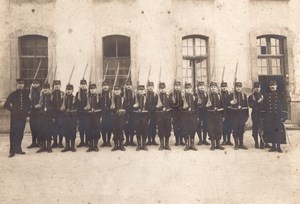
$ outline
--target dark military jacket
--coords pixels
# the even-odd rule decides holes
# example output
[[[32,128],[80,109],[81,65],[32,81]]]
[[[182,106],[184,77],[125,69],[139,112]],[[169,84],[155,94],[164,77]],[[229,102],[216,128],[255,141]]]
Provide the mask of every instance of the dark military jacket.
[[[39,103],[40,99],[41,90],[38,86],[38,88],[32,88],[30,91],[29,97],[31,104],[31,114],[37,114],[38,110],[38,109],[34,107]]]
[[[217,93],[211,92],[209,96],[210,97],[211,105],[210,107],[207,107],[207,111],[210,112],[218,112],[222,114],[224,113],[224,104],[222,99],[219,93]]]
[[[114,95],[112,98],[113,101],[112,102],[114,105],[115,106],[113,110],[112,108],[112,114],[115,115],[124,115],[125,113],[125,105],[123,96],[119,95]]]
[[[134,110],[132,110],[136,113],[148,113],[149,109],[149,103],[146,96],[147,95],[137,94],[135,101],[137,105],[138,103],[138,107],[134,107]]]
[[[147,91],[146,96],[147,96],[148,108],[149,112],[155,112],[156,108],[157,101],[158,99],[158,95],[152,91]]]
[[[40,109],[39,112],[44,115],[52,116],[53,114],[54,108],[51,98],[51,93],[47,94],[43,93],[41,96],[39,104],[40,105]]]
[[[133,106],[135,101],[134,93],[133,90],[129,89],[125,89],[124,94],[124,104],[126,111],[127,112],[131,112],[133,110]]]
[[[203,110],[207,109],[206,108],[206,106],[208,98],[207,96],[208,96],[206,92],[201,90],[197,90],[198,102],[198,107],[200,111]]]
[[[260,114],[262,107],[263,101],[259,103],[258,102],[258,101],[261,97],[263,100],[263,96],[262,94],[258,92],[254,92],[253,94],[248,97],[248,103],[250,108],[252,108],[252,115],[255,114]]]
[[[265,94],[264,99],[262,106],[262,110],[261,110],[265,115],[266,116],[285,119],[287,118],[287,109],[285,95],[283,92],[276,91],[272,91]]]
[[[172,101],[171,96],[166,93],[162,93],[162,92],[158,94],[159,100],[158,100],[157,101],[157,105],[159,101],[160,101],[160,102],[162,106],[157,108],[157,112],[167,111],[171,111]]]
[[[232,94],[228,102],[228,107],[232,112],[232,114],[238,113],[242,113],[245,121],[247,121],[247,120],[249,116],[248,102],[246,94],[240,92],[236,92]],[[237,103],[233,105],[230,103],[233,98],[234,98],[234,94],[235,94],[237,102]]]
[[[87,106],[87,104],[88,90],[86,89],[80,89],[76,94],[76,102],[78,107],[77,107],[79,112],[83,112],[85,107]]]
[[[60,108],[63,102],[64,94],[64,92],[60,90],[54,90],[52,93],[52,102],[54,107],[56,111],[60,111]]]
[[[182,110],[183,111],[187,111],[196,112],[194,111],[198,110],[198,99],[197,95],[195,95],[191,93],[184,93],[183,103]],[[184,106],[185,104],[184,100],[185,100],[188,106],[186,109]]]
[[[110,111],[111,101],[111,93],[107,90],[106,92],[104,89],[100,95],[100,106],[102,111],[105,112]]]
[[[181,91],[179,90],[172,90],[174,91],[170,94],[170,98],[172,99],[172,106],[173,110],[179,111],[182,107],[183,103]]]
[[[13,116],[22,116],[26,117],[27,116],[29,111],[30,111],[30,107],[31,103],[28,96],[28,92],[25,90],[17,90],[11,93],[10,93],[6,100],[4,104],[4,108],[9,110]]]

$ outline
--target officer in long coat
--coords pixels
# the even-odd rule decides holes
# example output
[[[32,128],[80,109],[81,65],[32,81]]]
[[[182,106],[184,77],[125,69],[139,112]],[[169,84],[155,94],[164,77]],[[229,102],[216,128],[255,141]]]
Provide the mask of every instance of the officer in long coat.
[[[162,149],[171,150],[170,146],[169,145],[169,140],[171,133],[171,127],[172,111],[171,107],[172,103],[172,99],[171,98],[166,92],[166,87],[165,83],[160,83],[159,85],[159,89],[158,98],[156,106],[157,110],[156,111],[157,124],[158,128],[158,135],[160,139],[160,145],[159,150],[164,150]]]
[[[25,81],[21,79],[17,79],[17,90],[10,93],[6,100],[4,104],[4,108],[9,110],[11,114],[10,117],[10,132],[9,136],[10,140],[10,150],[9,157],[12,157],[16,155],[14,154],[24,154],[26,153],[22,151],[21,145],[24,133],[25,126],[26,122],[26,118],[28,115],[29,110],[30,112],[30,101],[28,96],[28,92],[24,89]]]
[[[268,151],[272,152],[276,151],[282,154],[281,144],[286,144],[286,138],[284,124],[283,124],[287,118],[287,109],[284,92],[278,91],[277,86],[277,81],[271,80],[269,83],[270,91],[265,94],[263,104],[262,113],[264,117],[264,138],[266,143],[272,143],[272,148]]]
[[[206,106],[207,108],[207,127],[209,138],[211,141],[211,148],[209,149],[213,150],[217,149],[224,150],[224,147],[221,146],[220,141],[222,136],[223,128],[223,127],[224,105],[220,95],[217,88],[217,83],[211,81],[210,86],[210,92],[208,102]]]
[[[230,101],[229,108],[232,113],[232,119],[233,135],[235,143],[234,148],[235,150],[242,149],[246,150],[248,149],[244,144],[244,140],[245,124],[249,117],[248,103],[247,96],[242,91],[242,83],[240,82],[236,82],[235,85],[235,90],[232,96],[229,101]]]

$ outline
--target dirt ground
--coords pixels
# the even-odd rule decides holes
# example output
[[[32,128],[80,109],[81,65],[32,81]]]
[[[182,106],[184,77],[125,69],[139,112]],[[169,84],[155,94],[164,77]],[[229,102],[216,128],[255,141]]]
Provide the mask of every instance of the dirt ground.
[[[225,151],[218,150],[213,152],[209,150],[209,146],[198,146],[198,151],[183,152],[183,147],[174,147],[174,137],[172,137],[172,151],[158,151],[158,147],[151,146],[148,152],[136,152],[134,147],[129,147],[126,152],[111,152],[109,148],[101,148],[98,153],[85,153],[86,148],[78,148],[76,153],[61,153],[59,149],[54,149],[53,153],[35,153],[36,149],[25,149],[30,144],[31,136],[25,136],[23,142],[23,150],[27,152],[26,156],[18,155],[13,158],[8,158],[9,141],[7,135],[0,135],[0,203],[20,203],[24,204],[45,203],[84,203],[88,204],[101,203],[226,203],[230,204],[241,203],[300,203],[300,131],[288,131],[291,144],[283,145],[284,154],[272,153],[254,148],[250,130],[245,134],[248,151],[240,150],[236,151],[227,146]]]

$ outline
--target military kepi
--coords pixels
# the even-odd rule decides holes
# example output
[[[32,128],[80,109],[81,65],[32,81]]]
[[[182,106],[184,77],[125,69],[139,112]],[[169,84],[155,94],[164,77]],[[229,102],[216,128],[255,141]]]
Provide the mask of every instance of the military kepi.
[[[235,85],[237,87],[242,87],[242,83],[240,82],[236,82]]]
[[[166,87],[165,83],[161,82],[160,84],[159,82],[159,88],[162,89],[166,88]]]
[[[275,80],[271,80],[269,83],[270,87],[272,85],[277,85],[277,81]]]
[[[254,88],[258,88],[262,85],[258,82],[254,82],[253,86]]]

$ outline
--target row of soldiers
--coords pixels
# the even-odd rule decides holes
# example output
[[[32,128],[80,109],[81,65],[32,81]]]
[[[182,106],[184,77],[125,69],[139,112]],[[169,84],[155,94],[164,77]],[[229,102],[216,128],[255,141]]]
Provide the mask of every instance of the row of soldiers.
[[[223,145],[233,145],[230,138],[232,133],[234,140],[234,149],[248,149],[244,144],[244,134],[245,124],[249,116],[249,111],[248,107],[252,108],[253,136],[256,148],[263,148],[268,147],[268,143],[272,143],[271,151],[282,152],[280,144],[285,143],[283,122],[286,118],[286,107],[283,93],[277,91],[277,81],[270,81],[270,91],[263,96],[260,92],[260,86],[259,82],[254,82],[254,93],[248,97],[242,91],[242,83],[237,81],[233,92],[228,92],[228,86],[226,82],[221,82],[221,91],[219,92],[217,83],[211,82],[206,93],[204,82],[198,82],[196,92],[190,83],[186,83],[183,90],[179,81],[175,81],[174,89],[168,94],[165,83],[159,83],[159,93],[154,93],[154,82],[148,82],[146,90],[144,85],[139,85],[135,92],[131,81],[126,81],[124,89],[116,84],[111,92],[108,82],[104,81],[102,85],[102,92],[98,94],[96,84],[87,85],[86,79],[81,80],[79,91],[74,95],[74,85],[68,84],[64,93],[61,89],[61,84],[59,80],[54,80],[52,93],[48,83],[44,83],[41,90],[38,80],[33,80],[29,94],[24,88],[24,80],[17,79],[17,90],[11,93],[3,106],[11,112],[10,151],[10,158],[17,154],[26,154],[22,150],[21,145],[27,116],[29,115],[29,120],[32,136],[32,143],[28,148],[40,147],[37,152],[52,152],[52,148],[64,148],[62,152],[70,151],[75,152],[75,140],[78,125],[80,137],[80,143],[77,147],[88,147],[87,152],[99,151],[98,144],[101,135],[103,142],[102,147],[111,147],[111,135],[113,134],[114,146],[111,151],[121,150],[125,151],[125,146],[137,146],[136,150],[147,150],[147,145],[158,145],[155,140],[156,133],[160,140],[159,150],[170,150],[169,139],[171,135],[172,125],[176,141],[175,146],[183,145],[185,150],[198,150],[195,146],[195,134],[200,138],[198,144],[211,145],[211,150],[219,149],[224,150]],[[133,142],[136,134],[137,145]],[[65,136],[65,148],[62,142]],[[207,142],[207,134],[211,143]],[[260,145],[258,140],[260,134]]]

